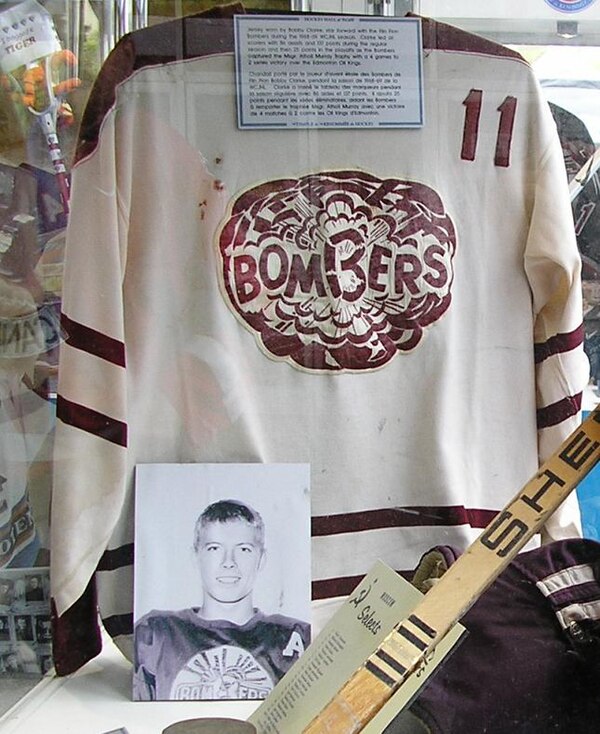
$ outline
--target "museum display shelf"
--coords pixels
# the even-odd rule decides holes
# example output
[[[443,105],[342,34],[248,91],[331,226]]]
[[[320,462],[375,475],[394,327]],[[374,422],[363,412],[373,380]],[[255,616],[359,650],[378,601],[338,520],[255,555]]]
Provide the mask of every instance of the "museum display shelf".
[[[161,734],[166,727],[177,721],[202,717],[225,717],[245,720],[257,706],[253,702],[171,702],[135,703],[131,701],[131,666],[107,636],[101,655],[87,664],[73,675],[59,678],[51,673],[46,676],[0,718],[0,731],[4,734],[31,734],[38,731],[47,734],[102,734],[125,728],[128,734]]]

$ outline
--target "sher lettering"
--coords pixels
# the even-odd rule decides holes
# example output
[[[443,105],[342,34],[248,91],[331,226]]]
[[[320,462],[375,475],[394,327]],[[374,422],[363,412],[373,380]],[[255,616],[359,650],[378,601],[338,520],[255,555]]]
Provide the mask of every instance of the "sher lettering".
[[[499,514],[495,521],[488,527],[480,537],[480,542],[489,549],[495,551],[496,555],[502,558],[508,555],[512,549],[516,547],[529,529],[526,523],[518,518],[514,517],[510,511],[506,510]],[[505,541],[507,541],[505,545],[500,545]],[[494,538],[497,531],[499,531],[498,535]]]
[[[544,510],[544,506],[539,503],[549,489],[555,484],[561,487],[565,485],[565,481],[549,470],[546,470],[539,476],[548,478],[532,498],[525,494],[521,495],[520,500],[536,511],[541,512]]]
[[[599,444],[591,441],[583,431],[580,431],[559,455],[560,459],[572,468],[577,470],[581,468],[590,457],[597,451]]]

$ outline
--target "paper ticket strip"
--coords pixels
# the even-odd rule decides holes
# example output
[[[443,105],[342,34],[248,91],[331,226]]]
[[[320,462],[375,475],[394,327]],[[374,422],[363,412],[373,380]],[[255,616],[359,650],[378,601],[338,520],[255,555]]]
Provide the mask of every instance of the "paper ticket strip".
[[[424,682],[426,674],[450,651],[461,633],[456,623],[545,522],[567,496],[600,460],[600,408],[596,408],[541,467],[537,473],[493,520],[477,539],[418,603],[410,605],[407,598],[398,593],[398,587],[385,586],[393,581],[386,571],[399,578],[382,564],[376,566],[308,650],[250,719],[260,734],[327,734],[380,733],[388,722],[380,718],[393,706],[395,711],[402,711]],[[373,615],[366,607],[377,599],[385,604],[389,593],[394,603],[390,609],[400,621],[381,641],[373,634],[374,649],[352,668],[351,652],[361,644],[355,631],[358,626],[345,621],[352,616],[373,632],[378,625],[379,604]],[[379,632],[390,628],[382,618]]]

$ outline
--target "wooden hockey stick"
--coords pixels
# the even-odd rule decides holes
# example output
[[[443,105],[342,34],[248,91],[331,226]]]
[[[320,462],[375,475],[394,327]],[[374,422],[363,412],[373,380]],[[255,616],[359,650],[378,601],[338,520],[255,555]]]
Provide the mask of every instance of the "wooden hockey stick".
[[[378,648],[350,678],[335,696],[304,730],[304,734],[355,734],[361,730],[493,581],[600,459],[600,405],[586,419],[541,467],[538,472],[488,526],[423,598],[410,616],[399,623]]]
[[[575,200],[600,167],[600,146],[588,159],[573,178],[569,185],[570,199],[572,203]]]

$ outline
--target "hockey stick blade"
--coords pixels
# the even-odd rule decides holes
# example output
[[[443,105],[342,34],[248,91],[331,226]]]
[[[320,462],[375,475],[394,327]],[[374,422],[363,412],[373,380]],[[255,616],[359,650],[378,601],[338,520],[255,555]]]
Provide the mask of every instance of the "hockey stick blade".
[[[600,405],[586,419],[542,466],[536,474],[494,519],[423,598],[408,617],[401,621],[304,730],[304,734],[355,734],[361,731],[385,703],[510,562],[600,459]]]
[[[584,164],[571,181],[569,185],[570,201],[574,202],[595,174],[600,167],[600,148],[598,148]]]

